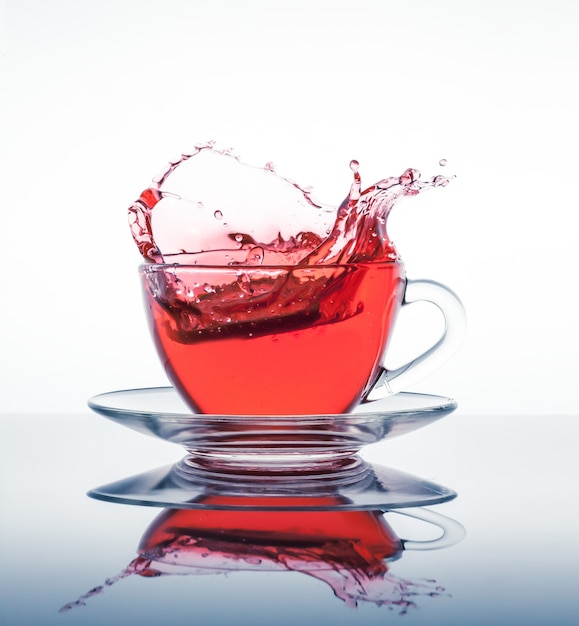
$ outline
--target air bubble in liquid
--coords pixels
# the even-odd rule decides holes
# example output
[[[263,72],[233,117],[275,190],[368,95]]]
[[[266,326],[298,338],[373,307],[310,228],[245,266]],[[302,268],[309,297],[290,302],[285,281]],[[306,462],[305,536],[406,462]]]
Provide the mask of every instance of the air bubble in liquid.
[[[262,265],[264,258],[264,251],[262,247],[257,246],[249,250],[246,260],[247,265]]]

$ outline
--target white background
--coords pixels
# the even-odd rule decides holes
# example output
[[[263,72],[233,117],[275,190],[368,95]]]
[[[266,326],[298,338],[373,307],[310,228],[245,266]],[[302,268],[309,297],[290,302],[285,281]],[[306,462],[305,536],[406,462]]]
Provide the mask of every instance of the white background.
[[[395,1],[251,0],[6,0],[2,3],[0,51],[2,67],[1,207],[0,412],[79,412],[88,397],[102,391],[166,384],[144,321],[136,272],[140,259],[127,228],[127,207],[167,161],[201,140],[214,139],[234,147],[249,163],[275,162],[279,172],[314,187],[317,197],[338,204],[350,185],[349,159],[357,158],[366,184],[415,166],[427,176],[439,172],[438,159],[449,160],[445,172],[458,175],[451,185],[398,205],[388,227],[412,277],[429,277],[450,285],[463,299],[469,318],[469,336],[460,354],[415,389],[456,397],[464,412],[481,414],[552,414],[577,412],[576,386],[579,345],[577,281],[579,110],[579,3],[574,0]],[[397,350],[431,340],[400,322]],[[436,315],[419,326],[436,329]]]

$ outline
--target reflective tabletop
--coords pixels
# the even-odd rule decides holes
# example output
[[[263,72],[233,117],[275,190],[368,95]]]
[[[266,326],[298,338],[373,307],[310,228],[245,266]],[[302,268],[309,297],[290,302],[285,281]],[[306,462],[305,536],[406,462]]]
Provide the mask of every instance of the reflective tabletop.
[[[579,486],[579,416],[468,416],[459,410],[423,429],[365,447],[361,454],[367,464],[382,467],[377,476],[413,476],[417,485],[442,485],[448,501],[378,511],[336,506],[330,497],[312,512],[299,505],[288,511],[272,511],[254,490],[254,510],[239,511],[231,501],[216,500],[196,509],[177,509],[110,502],[87,497],[88,491],[133,476],[148,475],[182,460],[183,448],[125,429],[89,412],[81,415],[0,415],[1,500],[0,620],[4,625],[165,624],[382,624],[392,619],[405,624],[555,624],[575,624],[579,608]]]

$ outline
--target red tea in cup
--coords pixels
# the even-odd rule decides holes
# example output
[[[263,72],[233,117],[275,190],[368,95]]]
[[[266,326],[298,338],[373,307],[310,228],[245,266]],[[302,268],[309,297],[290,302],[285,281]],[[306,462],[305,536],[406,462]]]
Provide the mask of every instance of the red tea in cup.
[[[442,175],[422,183],[416,170],[406,170],[402,176],[385,179],[362,192],[357,161],[350,162],[355,177],[348,196],[337,209],[319,204],[293,181],[279,177],[270,163],[264,168],[249,168],[229,153],[207,143],[172,163],[129,209],[132,234],[147,263],[141,268],[147,313],[158,352],[168,376],[187,403],[197,412],[227,415],[295,415],[344,413],[368,398],[397,392],[430,369],[455,343],[460,333],[446,336],[428,352],[391,374],[383,370],[383,359],[400,305],[420,299],[434,302],[458,329],[462,323],[462,307],[451,291],[433,283],[414,285],[410,294],[402,263],[385,227],[388,214],[399,198],[449,183]]]
[[[248,268],[150,265],[142,267],[146,306],[157,350],[175,387],[196,411],[204,413],[274,415],[342,413],[356,406],[379,375],[382,357],[404,293],[403,266],[397,262],[340,265]]]

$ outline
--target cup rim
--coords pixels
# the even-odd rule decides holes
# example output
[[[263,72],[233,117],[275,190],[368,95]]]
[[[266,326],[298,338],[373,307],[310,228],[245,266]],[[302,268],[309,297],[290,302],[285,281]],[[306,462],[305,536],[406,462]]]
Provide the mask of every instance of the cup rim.
[[[204,270],[248,271],[265,270],[304,270],[320,268],[335,268],[359,266],[375,266],[379,265],[388,266],[404,266],[404,262],[400,259],[388,261],[384,260],[378,261],[365,261],[353,262],[304,265],[296,264],[265,264],[261,265],[239,264],[225,265],[221,264],[161,263],[143,263],[138,266],[139,271],[143,272],[151,270],[167,269]]]

